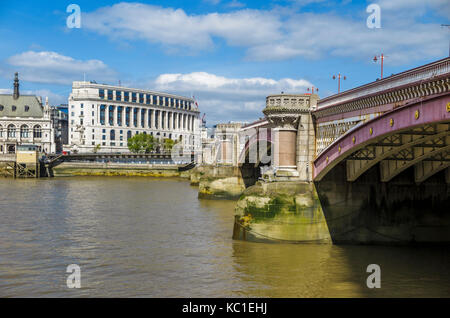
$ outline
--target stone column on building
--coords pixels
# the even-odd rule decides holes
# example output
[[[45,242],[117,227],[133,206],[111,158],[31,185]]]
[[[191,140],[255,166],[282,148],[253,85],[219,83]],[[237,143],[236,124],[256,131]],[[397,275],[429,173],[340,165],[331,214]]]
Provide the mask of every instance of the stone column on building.
[[[118,111],[118,107],[114,105],[113,108],[113,126],[117,126],[118,124],[117,115]]]
[[[143,122],[144,120],[144,127],[142,128],[148,129],[148,109],[146,108],[144,108],[144,117]],[[144,94],[144,98],[147,98],[145,97],[146,95]]]
[[[136,108],[137,110],[137,128],[141,128],[141,108]]]
[[[162,111],[160,110],[158,110],[158,130],[162,130],[162,125],[161,127],[162,119]]]

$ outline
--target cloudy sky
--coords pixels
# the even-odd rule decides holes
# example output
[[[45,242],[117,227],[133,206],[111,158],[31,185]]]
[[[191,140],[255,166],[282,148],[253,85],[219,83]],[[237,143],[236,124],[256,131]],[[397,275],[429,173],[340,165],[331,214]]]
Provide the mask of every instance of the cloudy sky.
[[[308,87],[318,87],[321,98],[337,93],[337,83],[331,77],[339,72],[348,78],[340,86],[347,89],[373,81],[380,76],[380,66],[372,61],[374,55],[385,53],[385,76],[449,56],[450,29],[442,28],[440,24],[450,24],[450,1],[446,0],[335,0],[280,0],[256,1],[234,0],[172,0],[135,2],[87,1],[0,1],[0,93],[11,92],[14,71],[19,71],[22,91],[49,97],[51,104],[66,103],[73,80],[95,80],[100,83],[117,84],[120,80],[123,86],[156,90],[196,97],[209,125],[230,121],[251,121],[261,117],[266,95],[281,92],[305,93]],[[368,28],[366,7],[373,3],[379,4],[381,11],[381,28]],[[67,5],[77,3],[81,9],[81,28],[67,28],[66,21],[68,16]]]

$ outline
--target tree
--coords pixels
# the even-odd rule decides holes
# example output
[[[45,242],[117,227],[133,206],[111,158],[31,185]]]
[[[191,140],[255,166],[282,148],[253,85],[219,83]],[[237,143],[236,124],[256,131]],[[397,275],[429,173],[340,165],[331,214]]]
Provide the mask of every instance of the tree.
[[[172,149],[176,142],[173,140],[169,138],[165,138],[164,141],[163,145],[164,149],[164,150],[169,151]]]
[[[96,144],[93,150],[94,153],[96,153],[100,150],[101,146],[100,144]]]
[[[136,135],[128,139],[128,147],[131,152],[136,153],[149,153],[154,149],[156,145],[156,141],[152,135],[144,134],[136,134]]]

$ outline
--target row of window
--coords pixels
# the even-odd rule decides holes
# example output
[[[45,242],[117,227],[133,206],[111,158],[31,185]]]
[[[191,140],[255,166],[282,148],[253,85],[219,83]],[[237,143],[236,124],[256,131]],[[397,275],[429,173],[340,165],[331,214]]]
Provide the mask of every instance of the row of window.
[[[12,104],[11,109],[14,113],[17,109],[17,106],[13,105]],[[29,111],[30,107],[27,105],[24,106],[24,111],[27,112]],[[6,108],[5,107],[4,105],[0,105],[0,111],[2,111]]]
[[[130,127],[131,125],[131,118],[134,127],[138,127],[138,115],[139,109],[135,108],[118,106],[117,109],[117,125],[122,127],[123,117],[125,118],[125,126]],[[159,116],[161,116],[161,128],[164,129],[168,127],[165,127],[166,119],[168,119],[167,115],[165,112],[149,110],[148,123],[148,127],[152,128],[152,116],[154,116],[154,128],[159,129]],[[106,119],[106,113],[108,113],[108,122],[110,126],[114,125],[114,106],[100,105],[100,112],[99,117],[101,125],[105,125]],[[168,120],[172,120],[172,128],[176,124],[184,129],[187,127],[189,130],[193,130],[193,121],[187,118],[189,115],[182,116],[178,115],[178,124],[173,113]],[[145,127],[145,115],[147,111],[146,109],[141,109],[140,127]]]
[[[116,131],[113,129],[112,128],[109,132],[109,140],[116,140]],[[155,132],[155,137],[160,137],[158,136],[166,137],[170,139],[172,139],[172,134],[167,134],[167,136],[165,132],[162,136],[158,131],[156,134]],[[133,135],[133,134],[131,130],[128,130],[126,134],[127,134],[126,140],[130,139]],[[104,128],[102,132],[103,133],[102,138],[102,140],[106,140],[106,131]],[[123,130],[120,130],[120,134],[119,139],[121,141],[123,141]],[[92,139],[95,139],[95,135],[92,135]],[[136,130],[135,135],[139,134],[138,130],[137,132]],[[153,136],[153,132],[150,132],[149,134]],[[144,136],[148,132],[143,132]],[[181,134],[180,137],[181,138],[182,138]]]
[[[140,93],[124,91],[125,92],[119,91],[107,90],[99,89],[99,98],[103,99],[128,102],[134,102],[142,104],[165,106],[188,110],[192,110],[192,102],[184,100],[162,96]]]
[[[22,125],[19,130],[21,139],[22,138],[29,138],[30,136],[30,128],[26,125]],[[6,133],[7,131],[7,137],[10,138],[16,138],[16,133],[17,129],[15,125],[11,124],[7,127]],[[42,138],[42,129],[40,125],[35,125],[33,128],[33,138]],[[0,138],[3,137],[3,128],[0,124]]]

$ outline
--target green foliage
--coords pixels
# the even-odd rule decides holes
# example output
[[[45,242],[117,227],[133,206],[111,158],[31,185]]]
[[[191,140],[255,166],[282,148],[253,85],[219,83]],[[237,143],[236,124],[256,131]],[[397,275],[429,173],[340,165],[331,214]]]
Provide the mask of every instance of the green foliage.
[[[136,135],[128,139],[128,147],[131,152],[136,153],[149,153],[156,148],[157,144],[157,140],[151,135],[145,134],[136,134]]]
[[[94,153],[96,153],[100,150],[101,146],[100,144],[96,144],[93,150]]]
[[[164,150],[169,151],[172,149],[176,142],[173,140],[169,138],[165,138],[163,142],[163,144]]]

